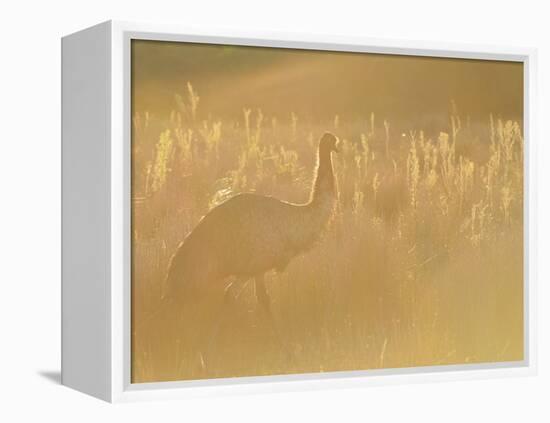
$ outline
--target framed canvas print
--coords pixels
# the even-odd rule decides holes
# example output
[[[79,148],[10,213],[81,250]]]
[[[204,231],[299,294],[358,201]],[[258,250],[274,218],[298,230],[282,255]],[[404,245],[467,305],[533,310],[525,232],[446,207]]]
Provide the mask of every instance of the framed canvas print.
[[[116,22],[107,22],[63,38],[63,244],[62,383],[110,402],[225,392],[248,392],[530,374],[535,370],[534,297],[533,108],[534,52],[530,50],[285,34],[240,34]]]

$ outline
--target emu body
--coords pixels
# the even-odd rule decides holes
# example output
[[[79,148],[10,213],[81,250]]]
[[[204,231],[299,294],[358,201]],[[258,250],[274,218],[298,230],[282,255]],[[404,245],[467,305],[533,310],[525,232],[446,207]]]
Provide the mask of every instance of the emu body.
[[[203,217],[199,223],[180,245],[171,259],[167,276],[165,296],[170,299],[183,298],[186,294],[187,289],[197,288],[201,285],[208,290],[212,289],[225,288],[224,281],[232,275],[243,281],[255,277],[258,300],[268,301],[260,297],[265,291],[263,275],[268,271],[274,269],[280,272],[284,270],[292,258],[308,250],[320,237],[331,217],[336,203],[336,187],[332,164],[331,152],[336,151],[337,138],[328,132],[319,141],[317,165],[309,202],[301,204],[288,203],[271,197],[252,194],[239,194],[216,207]]]

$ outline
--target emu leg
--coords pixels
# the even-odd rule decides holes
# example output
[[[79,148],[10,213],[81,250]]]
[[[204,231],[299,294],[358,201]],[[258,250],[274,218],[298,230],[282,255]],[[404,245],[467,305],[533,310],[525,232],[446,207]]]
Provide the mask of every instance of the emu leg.
[[[291,361],[291,355],[287,345],[283,340],[279,332],[274,318],[272,313],[271,306],[271,300],[267,291],[265,284],[265,274],[255,276],[255,289],[256,297],[261,308],[266,315],[266,319],[272,330],[276,339],[285,353],[286,357],[289,362]]]
[[[271,305],[271,301],[265,285],[265,276],[266,275],[262,274],[255,277],[255,292],[258,302],[262,308],[270,317],[272,320]]]
[[[205,350],[205,355],[208,357],[218,337],[222,327],[223,322],[227,315],[230,311],[235,302],[246,286],[247,278],[241,278],[233,281],[225,288],[222,305],[219,312],[212,329],[208,337]],[[201,365],[204,371],[207,367],[207,363],[204,355],[200,353]]]

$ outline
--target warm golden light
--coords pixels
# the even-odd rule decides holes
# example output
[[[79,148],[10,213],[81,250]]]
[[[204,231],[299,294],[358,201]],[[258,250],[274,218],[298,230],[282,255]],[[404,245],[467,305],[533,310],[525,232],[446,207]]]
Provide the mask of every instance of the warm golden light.
[[[142,382],[508,361],[523,360],[523,65],[519,63],[140,41],[132,41],[132,382]],[[260,262],[277,263],[264,276]],[[255,193],[236,200],[225,202],[240,193]]]

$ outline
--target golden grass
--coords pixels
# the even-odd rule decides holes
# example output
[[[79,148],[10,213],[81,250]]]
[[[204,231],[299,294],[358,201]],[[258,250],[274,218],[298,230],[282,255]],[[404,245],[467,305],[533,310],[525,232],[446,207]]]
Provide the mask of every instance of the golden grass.
[[[178,108],[165,120],[141,113],[133,118],[132,343],[132,377],[134,382],[384,368],[523,360],[523,139],[519,123],[490,118],[485,125],[472,126],[451,115],[447,131],[429,137],[421,131],[399,134],[392,132],[390,121],[377,122],[373,113],[362,121],[348,121],[341,114],[326,122],[313,123],[289,111],[286,116],[264,116],[261,110],[243,109],[241,121],[218,120],[199,108],[199,97],[189,83],[185,95],[177,98]],[[308,199],[318,137],[326,130],[334,131],[342,140],[342,150],[334,159],[339,191],[337,216],[321,242],[310,252],[293,260],[284,274],[268,274],[274,314],[282,345],[256,308],[252,284],[244,290],[233,307],[225,313],[220,330],[208,351],[202,351],[206,366],[199,361],[200,337],[209,331],[220,304],[209,298],[188,299],[193,305],[184,317],[185,329],[168,315],[157,320],[162,284],[170,254],[209,209],[235,193],[251,191],[297,202]]]

